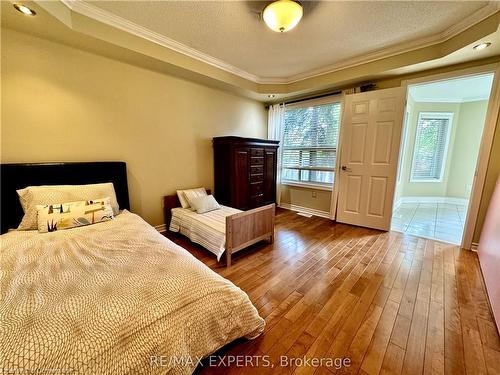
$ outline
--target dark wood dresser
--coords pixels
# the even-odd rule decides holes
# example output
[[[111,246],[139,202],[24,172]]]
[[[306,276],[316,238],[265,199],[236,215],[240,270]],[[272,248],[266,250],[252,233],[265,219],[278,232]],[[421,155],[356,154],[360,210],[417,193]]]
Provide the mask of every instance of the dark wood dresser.
[[[214,160],[215,196],[219,203],[242,210],[246,210],[268,204],[275,203],[276,195],[277,153],[279,141],[231,136],[213,138],[214,154]]]

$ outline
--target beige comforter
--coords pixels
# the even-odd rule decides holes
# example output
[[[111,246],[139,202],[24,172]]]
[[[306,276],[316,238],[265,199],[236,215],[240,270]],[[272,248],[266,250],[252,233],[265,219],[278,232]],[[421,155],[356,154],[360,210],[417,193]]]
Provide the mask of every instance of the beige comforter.
[[[112,221],[64,231],[42,234],[33,231],[9,233],[1,236],[0,373],[131,374],[157,373],[190,374],[194,369],[198,358],[203,357],[239,337],[255,338],[263,331],[264,323],[246,294],[229,281],[216,274],[180,247],[168,240],[137,216],[126,211]]]

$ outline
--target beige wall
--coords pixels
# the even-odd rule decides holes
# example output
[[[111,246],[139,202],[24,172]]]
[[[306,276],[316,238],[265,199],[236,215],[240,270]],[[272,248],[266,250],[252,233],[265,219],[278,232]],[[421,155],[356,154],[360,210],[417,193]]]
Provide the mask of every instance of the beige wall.
[[[161,210],[161,195],[172,192],[177,186],[212,185],[212,158],[210,140],[213,135],[234,134],[264,137],[266,132],[266,114],[261,104],[189,82],[11,31],[2,29],[2,162],[48,161],[53,160],[124,160],[128,162],[132,207],[154,225],[163,222]],[[497,124],[474,240],[478,241],[484,217],[496,180],[500,173],[500,125]],[[399,86],[402,80],[449,71],[458,67],[444,67],[433,71],[401,76],[376,82],[379,89]],[[328,211],[330,193],[318,191],[324,197],[305,204]],[[463,68],[479,63],[473,62],[459,66]],[[490,61],[499,61],[497,56]],[[298,196],[307,196],[301,191]]]
[[[488,104],[488,100],[463,103],[460,106],[459,120],[458,122],[453,145],[453,153],[451,157],[452,162],[449,175],[446,195],[450,197],[469,198],[471,192],[472,184],[477,163],[477,158],[480,146]]]
[[[332,192],[330,191],[315,189],[307,187],[301,187],[285,185],[281,185],[281,204],[290,205],[294,205],[324,212],[325,214],[329,214],[330,209]]]
[[[1,162],[85,161],[120,160],[127,162],[132,210],[154,225],[163,223],[161,196],[172,193],[178,188],[202,186],[213,187],[213,163],[211,138],[217,135],[266,136],[267,116],[264,106],[260,103],[180,79],[158,73],[17,32],[2,29],[1,61],[2,69]]]

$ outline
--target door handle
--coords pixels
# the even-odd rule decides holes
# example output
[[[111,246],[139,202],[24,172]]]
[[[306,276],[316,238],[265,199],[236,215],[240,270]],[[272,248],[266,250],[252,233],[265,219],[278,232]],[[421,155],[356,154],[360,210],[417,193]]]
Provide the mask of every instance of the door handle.
[[[349,169],[346,165],[342,165],[341,167],[342,171],[350,172],[352,171],[350,167]]]

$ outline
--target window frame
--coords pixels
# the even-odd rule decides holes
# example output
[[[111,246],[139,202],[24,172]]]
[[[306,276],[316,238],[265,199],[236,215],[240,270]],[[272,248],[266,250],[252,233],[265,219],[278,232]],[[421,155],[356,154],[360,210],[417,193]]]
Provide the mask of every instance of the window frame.
[[[452,112],[445,112],[441,111],[431,112],[419,112],[416,125],[415,136],[413,147],[413,151],[411,167],[410,172],[410,183],[439,183],[443,182],[445,173],[448,156],[449,146],[451,138],[451,134],[453,125],[454,113]],[[439,179],[431,178],[415,178],[414,171],[416,160],[415,160],[418,142],[420,131],[419,125],[422,118],[439,119],[448,119],[449,125],[447,129],[445,145],[443,153],[442,163],[441,168]]]
[[[308,167],[298,168],[293,168],[280,166],[280,173],[283,177],[283,169],[294,169],[299,171],[299,175],[302,170],[317,171],[327,171],[333,173],[333,183],[324,183],[305,181],[284,180],[282,176],[280,185],[308,188],[318,190],[333,191],[335,180],[337,173],[339,144],[335,147],[320,147],[284,146],[284,130],[283,128],[281,143],[283,146],[280,147],[281,160],[283,160],[283,151],[288,149],[317,150],[323,150],[334,151],[336,155],[335,160],[335,165],[332,169],[323,167],[315,168]],[[339,122],[337,138],[337,143],[340,143],[340,129],[342,121],[343,109],[343,102],[341,94],[324,98],[308,100],[285,105],[285,111],[294,109],[305,108],[337,103],[340,105],[339,114]]]

